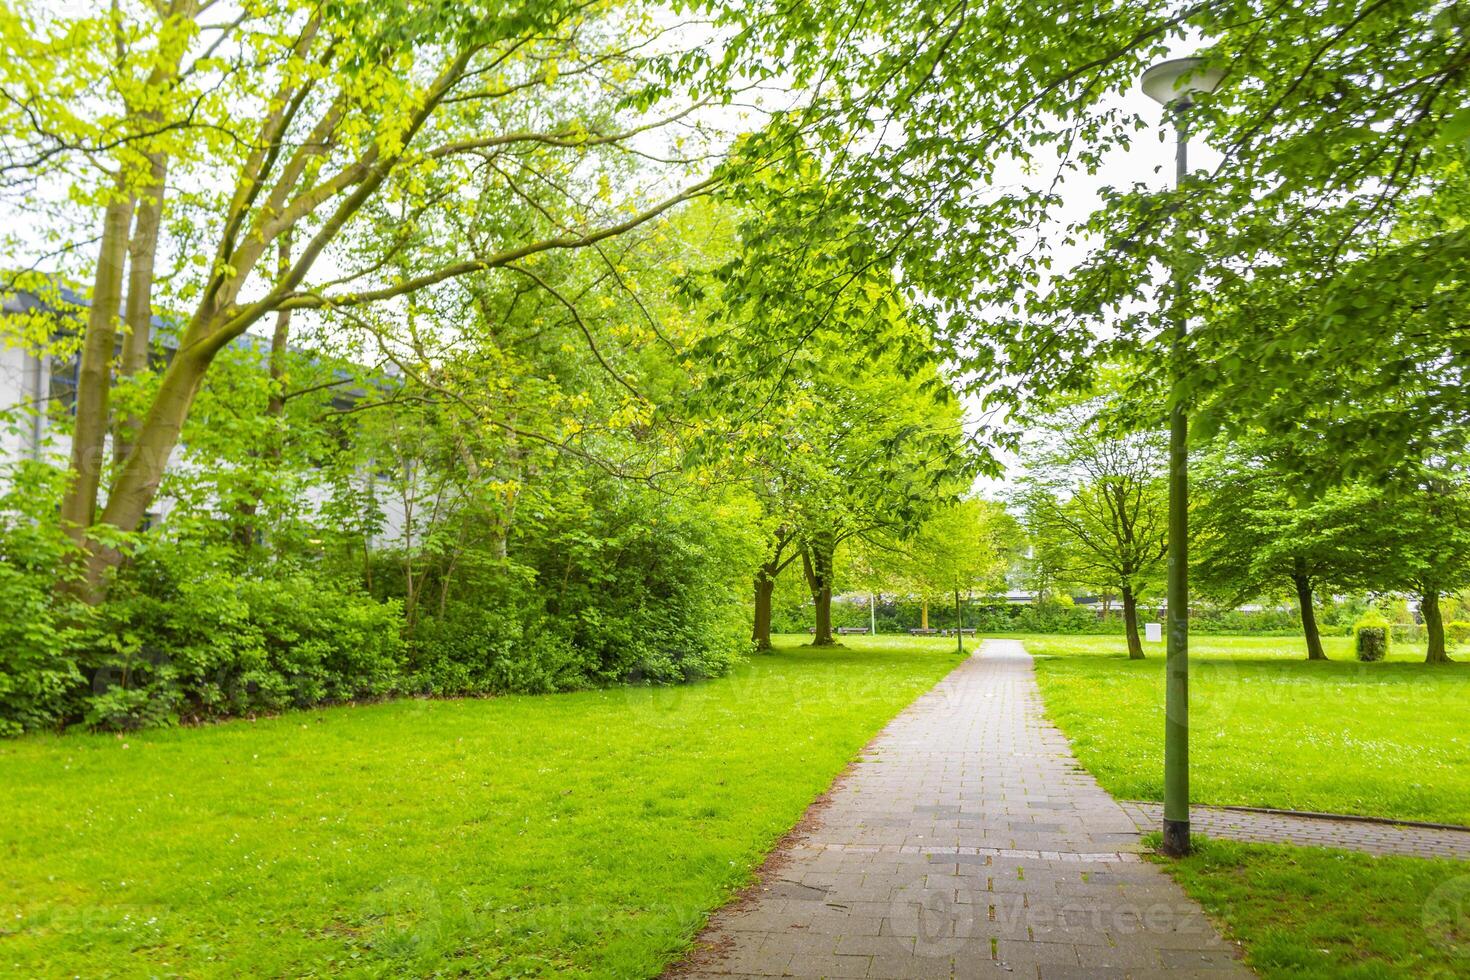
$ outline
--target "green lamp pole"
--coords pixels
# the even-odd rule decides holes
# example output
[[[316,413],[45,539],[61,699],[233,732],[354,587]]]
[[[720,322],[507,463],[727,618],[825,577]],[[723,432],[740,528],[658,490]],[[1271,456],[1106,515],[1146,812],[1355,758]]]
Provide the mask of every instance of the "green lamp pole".
[[[1185,299],[1187,284],[1176,263],[1173,285],[1174,314],[1171,334],[1174,386],[1171,399],[1168,468],[1168,517],[1166,691],[1163,840],[1161,850],[1172,857],[1189,853],[1188,674],[1188,420],[1179,385],[1188,327]],[[1212,93],[1222,77],[1196,57],[1164,60],[1145,71],[1140,84],[1146,94],[1166,107],[1174,122],[1176,134],[1176,188],[1187,180],[1188,111],[1196,94]],[[1182,216],[1177,227],[1182,230]]]

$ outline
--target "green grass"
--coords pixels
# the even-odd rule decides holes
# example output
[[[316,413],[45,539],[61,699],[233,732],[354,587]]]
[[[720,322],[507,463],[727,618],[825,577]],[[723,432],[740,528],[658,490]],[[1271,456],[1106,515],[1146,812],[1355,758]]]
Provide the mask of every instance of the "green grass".
[[[1307,663],[1299,638],[1195,637],[1191,638],[1191,796],[1198,803],[1252,805],[1470,824],[1470,663],[1428,666],[1418,661],[1423,651],[1397,644],[1390,662],[1363,665],[1351,659],[1348,637],[1326,638],[1329,663]],[[1146,644],[1146,661],[1127,661],[1121,637],[1032,636],[1022,638],[1037,660],[1038,677],[1049,716],[1071,740],[1080,761],[1116,798],[1159,801],[1162,792],[1163,644]]]
[[[1232,938],[1244,943],[1248,963],[1262,976],[1302,978],[1465,977],[1470,970],[1470,867],[1461,861],[1392,857],[1377,858],[1350,852],[1283,845],[1260,845],[1198,839],[1195,853],[1182,861],[1165,862],[1166,868]]]
[[[203,728],[104,736],[30,737],[0,746],[0,972],[18,976],[398,975],[417,974],[620,977],[651,976],[688,945],[705,916],[745,882],[766,851],[882,725],[957,663],[948,642],[850,639],[846,650],[815,652],[791,644],[716,681],[676,688],[633,688],[554,696],[347,706]]]

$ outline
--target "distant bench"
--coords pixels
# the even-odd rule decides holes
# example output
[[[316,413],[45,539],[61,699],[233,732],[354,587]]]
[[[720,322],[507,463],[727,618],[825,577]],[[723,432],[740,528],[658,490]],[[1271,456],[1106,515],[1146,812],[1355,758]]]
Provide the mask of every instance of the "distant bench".
[[[913,628],[908,631],[912,636],[954,636],[957,631],[952,628],[943,629],[921,628]],[[959,631],[962,635],[970,636],[975,636],[977,631],[976,628],[964,628]]]
[[[866,635],[869,631],[869,627],[838,627],[833,631],[840,635]],[[816,631],[815,627],[809,627],[806,631],[810,634],[815,635]]]

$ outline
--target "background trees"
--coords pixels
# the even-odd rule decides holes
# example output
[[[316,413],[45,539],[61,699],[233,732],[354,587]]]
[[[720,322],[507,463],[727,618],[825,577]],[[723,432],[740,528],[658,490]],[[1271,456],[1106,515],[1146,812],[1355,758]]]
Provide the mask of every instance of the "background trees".
[[[884,550],[893,556],[882,566],[889,569],[890,590],[921,597],[924,602],[953,597],[957,627],[964,626],[961,599],[979,589],[984,595],[1005,594],[1005,578],[1016,544],[1016,525],[999,503],[968,496],[931,514],[909,539],[894,542]],[[963,650],[962,637],[957,637],[957,649]]]
[[[1167,550],[1167,492],[1163,480],[1164,447],[1157,433],[1110,432],[1100,410],[1108,406],[1100,400],[1064,408],[1037,425],[1038,440],[1025,455],[1026,473],[1017,496],[1025,525],[1043,562],[1060,580],[1087,587],[1115,589],[1121,600],[1130,658],[1144,657],[1138,633],[1137,600],[1159,580]]]

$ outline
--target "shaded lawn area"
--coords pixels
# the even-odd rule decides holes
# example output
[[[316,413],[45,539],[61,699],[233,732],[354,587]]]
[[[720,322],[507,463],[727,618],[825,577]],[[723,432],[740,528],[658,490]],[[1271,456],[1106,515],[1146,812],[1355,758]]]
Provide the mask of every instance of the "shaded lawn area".
[[[348,975],[649,976],[686,948],[706,915],[746,882],[763,855],[884,723],[958,663],[947,642],[905,639],[850,641],[844,650],[816,652],[788,645],[747,662],[728,678],[677,688],[631,688],[551,696],[346,706],[210,727],[109,736],[32,737],[0,744],[0,972],[15,975]]]
[[[1300,638],[1191,637],[1191,798],[1196,803],[1250,805],[1470,824],[1470,664],[1424,665],[1423,649],[1396,644],[1390,662],[1363,665],[1352,659],[1348,637],[1324,638],[1331,662],[1307,662]],[[1128,661],[1122,637],[1022,636],[1033,656],[1048,714],[1071,740],[1079,760],[1118,799],[1161,800],[1164,705],[1163,644],[1146,644],[1146,661]]]
[[[1246,844],[1197,838],[1195,854],[1180,861],[1164,861],[1166,868],[1231,937],[1244,943],[1247,961],[1261,976],[1303,978],[1464,977],[1470,961],[1470,870],[1462,861],[1373,856],[1343,851],[1276,845]]]

